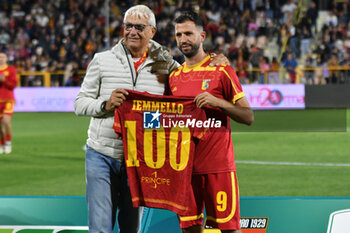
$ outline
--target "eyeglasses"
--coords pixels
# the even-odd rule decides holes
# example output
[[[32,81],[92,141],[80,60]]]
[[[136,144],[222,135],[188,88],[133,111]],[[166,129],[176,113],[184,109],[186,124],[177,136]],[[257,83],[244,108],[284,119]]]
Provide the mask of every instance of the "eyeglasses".
[[[123,26],[126,31],[131,31],[133,27],[137,30],[135,31],[142,32],[143,32],[147,26],[152,26],[150,25],[140,24],[124,23],[123,22]]]

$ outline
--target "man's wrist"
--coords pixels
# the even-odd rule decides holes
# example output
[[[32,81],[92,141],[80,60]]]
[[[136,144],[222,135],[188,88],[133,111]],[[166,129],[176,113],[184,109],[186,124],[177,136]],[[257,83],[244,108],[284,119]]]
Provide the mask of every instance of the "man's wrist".
[[[102,112],[107,112],[106,107],[107,101],[103,101],[101,105],[101,107],[100,107]]]

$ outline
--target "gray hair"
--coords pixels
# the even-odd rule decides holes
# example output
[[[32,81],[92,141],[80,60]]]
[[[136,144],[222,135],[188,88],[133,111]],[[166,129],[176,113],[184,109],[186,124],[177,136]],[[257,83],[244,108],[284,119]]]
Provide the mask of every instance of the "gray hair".
[[[140,18],[144,18],[148,19],[148,22],[150,26],[156,27],[156,21],[155,16],[151,9],[148,7],[144,5],[137,5],[128,9],[125,13],[124,18],[124,22],[126,21],[126,17],[129,16],[136,16]]]

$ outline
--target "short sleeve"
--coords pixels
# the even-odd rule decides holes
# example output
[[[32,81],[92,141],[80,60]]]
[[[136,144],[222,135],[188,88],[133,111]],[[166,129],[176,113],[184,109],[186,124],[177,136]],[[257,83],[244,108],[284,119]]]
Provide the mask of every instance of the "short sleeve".
[[[236,103],[235,102],[243,97],[244,97],[244,93],[243,93],[241,85],[234,69],[230,66],[226,66],[219,68],[222,72],[222,81],[224,96],[225,99],[230,101],[234,104]]]

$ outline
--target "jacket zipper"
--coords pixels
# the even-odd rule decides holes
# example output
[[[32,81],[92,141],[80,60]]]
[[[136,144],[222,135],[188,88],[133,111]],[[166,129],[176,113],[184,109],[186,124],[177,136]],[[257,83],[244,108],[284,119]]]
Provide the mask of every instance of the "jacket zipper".
[[[138,76],[137,74],[135,79],[134,75],[133,70],[132,66],[133,67],[130,62],[128,54],[126,48],[124,46],[124,45],[122,46],[125,52],[129,66],[132,78],[133,86],[135,88]]]

